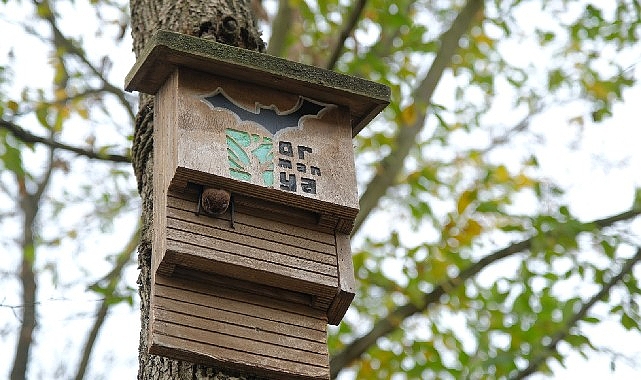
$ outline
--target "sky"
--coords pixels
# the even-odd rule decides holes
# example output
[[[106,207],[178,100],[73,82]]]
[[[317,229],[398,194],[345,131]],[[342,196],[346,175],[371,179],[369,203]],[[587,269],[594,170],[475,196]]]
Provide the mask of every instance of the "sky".
[[[585,221],[627,210],[632,202],[635,187],[641,187],[641,155],[637,152],[641,134],[638,123],[638,101],[641,97],[641,86],[637,85],[624,93],[625,102],[615,105],[612,118],[597,127],[586,121],[575,149],[568,148],[577,138],[576,129],[564,128],[566,121],[584,110],[560,106],[532,119],[532,129],[547,138],[538,148],[542,172],[565,187],[567,199],[573,212]],[[60,363],[74,369],[79,358],[75,357],[90,325],[98,298],[87,294],[82,287],[71,287],[39,288],[41,323],[32,355],[42,362],[33,369],[32,378],[47,378]],[[12,36],[12,41],[0,41],[0,65],[7,64],[10,52],[18,64],[12,66],[15,97],[24,86],[36,86],[51,81],[46,48],[36,37],[26,35],[20,21],[31,17],[26,11],[31,4],[9,1],[0,14],[0,30],[6,36]],[[122,304],[114,308],[99,338],[92,364],[93,378],[100,378],[101,372],[107,378],[134,378],[137,371],[137,351],[140,327],[137,303],[132,307]],[[67,268],[81,268],[93,274],[100,273],[108,266],[104,258],[124,245],[135,225],[138,213],[138,205],[132,205],[131,210],[114,223],[115,227],[107,233],[89,234],[83,248],[92,250],[98,259],[78,254],[79,248],[69,242],[42,255]],[[583,378],[616,379],[636,379],[641,369],[626,366],[626,360],[618,362],[613,373],[608,355],[591,355],[586,359],[577,354],[571,354],[564,369],[554,364],[554,379]],[[625,331],[614,321],[595,328],[588,327],[596,344],[627,352],[641,364],[641,335]],[[0,322],[8,321],[6,330],[0,331],[0,352],[4,358],[12,358],[15,339],[12,329],[18,327],[18,308],[4,307],[0,309]],[[134,61],[129,33],[112,55],[113,66],[110,76],[120,85]],[[84,1],[77,1],[75,9],[69,9],[63,25],[65,31],[80,33],[92,19],[93,10]],[[18,287],[13,285],[0,290],[0,305],[17,305]],[[64,270],[59,283],[72,283],[87,274],[79,270]],[[121,143],[121,136],[107,132],[108,128],[95,131],[101,143],[112,142]],[[127,281],[132,287],[136,286],[137,271],[134,264],[126,274]],[[641,60],[641,48],[629,56],[629,63],[633,70]],[[373,228],[385,215],[376,215],[365,224],[365,229]],[[0,361],[0,374],[8,373],[11,360]],[[14,236],[19,229],[15,225],[3,231],[4,236]],[[71,134],[65,137],[70,142],[82,142],[83,136]],[[99,43],[95,36],[84,34],[89,45]],[[17,263],[6,262],[0,269],[4,272]],[[641,237],[641,222],[631,228]],[[502,157],[500,151],[495,159],[509,161],[512,157]],[[58,255],[67,249],[77,254]],[[460,144],[472,143],[462,136]],[[589,294],[590,289],[578,289]],[[59,183],[54,190],[63,188]],[[529,140],[516,143],[529,144]],[[406,239],[418,238],[408,235]]]

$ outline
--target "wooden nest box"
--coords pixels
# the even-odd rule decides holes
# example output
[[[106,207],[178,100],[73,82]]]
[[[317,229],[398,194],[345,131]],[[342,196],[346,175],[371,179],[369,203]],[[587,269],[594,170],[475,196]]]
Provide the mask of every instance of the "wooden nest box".
[[[354,278],[349,237],[358,208],[352,138],[389,103],[389,88],[376,83],[250,51],[161,30],[150,41],[126,79],[126,90],[156,95],[154,105],[153,230],[152,279],[149,349],[151,353],[278,379],[293,378],[313,379],[329,377],[326,324],[339,324],[354,296]]]

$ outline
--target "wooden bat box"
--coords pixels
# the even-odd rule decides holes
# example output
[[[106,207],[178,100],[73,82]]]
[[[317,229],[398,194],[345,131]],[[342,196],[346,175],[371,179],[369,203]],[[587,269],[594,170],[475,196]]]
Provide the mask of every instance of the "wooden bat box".
[[[150,353],[255,373],[272,378],[329,378],[329,369],[326,342],[326,324],[339,324],[354,296],[354,280],[349,237],[358,209],[352,138],[389,103],[389,87],[368,81],[250,51],[171,32],[159,31],[151,40],[126,78],[126,90],[154,94],[154,130],[152,288],[150,319]],[[203,194],[211,188],[230,195],[229,204],[224,203],[215,214],[206,208],[220,205],[207,200]]]

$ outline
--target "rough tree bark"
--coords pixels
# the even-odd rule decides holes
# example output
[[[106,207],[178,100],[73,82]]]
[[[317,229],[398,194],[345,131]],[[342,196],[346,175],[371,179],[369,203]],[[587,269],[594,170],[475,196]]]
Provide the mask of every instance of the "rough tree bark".
[[[130,0],[133,48],[137,58],[145,46],[147,42],[157,29],[164,29],[218,41],[226,44],[263,52],[265,47],[258,30],[254,16],[251,11],[250,0]],[[225,373],[213,368],[147,354],[148,336],[152,226],[153,211],[152,206],[152,183],[153,161],[152,153],[153,109],[153,96],[142,95],[139,112],[136,118],[132,154],[132,160],[142,201],[142,220],[143,224],[140,243],[138,251],[140,272],[138,281],[141,300],[141,330],[139,350],[139,365],[138,380],[158,379],[228,379],[249,378],[232,373]]]

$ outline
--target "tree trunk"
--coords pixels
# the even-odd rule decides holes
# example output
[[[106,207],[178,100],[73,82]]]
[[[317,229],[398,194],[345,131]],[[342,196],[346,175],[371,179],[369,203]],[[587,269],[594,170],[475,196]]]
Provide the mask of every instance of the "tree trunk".
[[[249,0],[131,0],[133,48],[137,58],[156,29],[163,29],[215,40],[222,43],[263,52],[265,47],[257,28],[255,19],[251,11]],[[140,272],[138,281],[141,300],[141,329],[139,349],[139,366],[138,379],[199,379],[238,379],[239,374],[224,373],[216,369],[191,363],[148,354],[148,334],[151,262],[152,220],[153,216],[152,203],[152,187],[153,159],[152,155],[153,107],[153,96],[142,95],[139,112],[136,119],[132,152],[134,169],[138,183],[138,188],[142,198],[142,215],[143,225],[139,251],[139,264]]]

